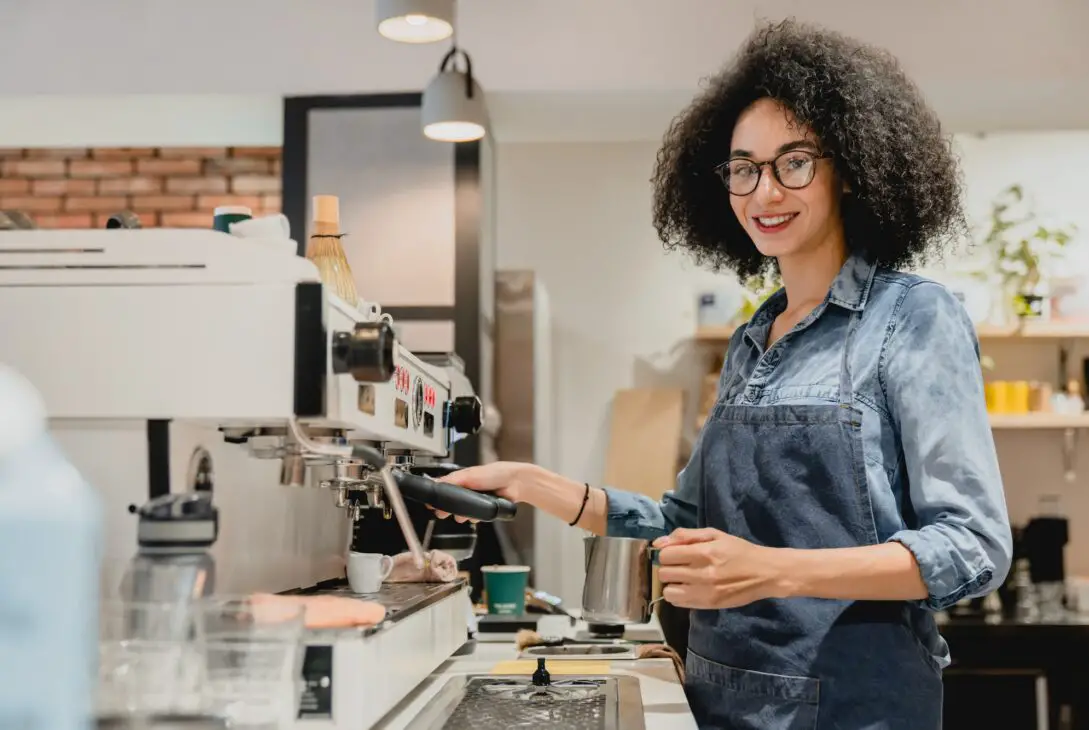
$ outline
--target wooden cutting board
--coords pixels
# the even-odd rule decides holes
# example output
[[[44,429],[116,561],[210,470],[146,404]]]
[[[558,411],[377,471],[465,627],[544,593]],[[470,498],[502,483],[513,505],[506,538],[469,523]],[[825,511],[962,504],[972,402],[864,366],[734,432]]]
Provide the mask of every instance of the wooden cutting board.
[[[639,493],[658,500],[675,486],[683,434],[684,394],[683,389],[653,388],[637,388],[618,391],[615,396],[612,411],[609,446],[606,461],[604,485]],[[655,598],[661,595],[661,587],[655,567],[652,593]]]
[[[654,388],[637,388],[618,391],[614,398],[604,480],[605,485],[643,494],[658,500],[667,490],[674,489],[683,431],[684,390],[680,389]]]

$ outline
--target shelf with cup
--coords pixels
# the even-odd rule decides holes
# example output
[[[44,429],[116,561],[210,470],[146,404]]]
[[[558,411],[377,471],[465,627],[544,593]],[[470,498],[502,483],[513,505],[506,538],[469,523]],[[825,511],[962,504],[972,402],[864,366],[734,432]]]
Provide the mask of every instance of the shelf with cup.
[[[1066,414],[1062,413],[1040,412],[1030,412],[1026,413],[990,413],[989,418],[992,429],[1030,429],[1043,430],[1050,429],[1089,428],[1089,413]]]
[[[1046,321],[1022,320],[1015,323],[1005,325],[985,324],[976,325],[977,335],[981,340],[1022,339],[1047,340],[1089,339],[1089,322],[1082,320],[1056,320]]]
[[[1044,340],[1089,339],[1089,321],[1024,321],[1008,325],[988,324],[980,324],[976,326],[977,336],[982,340]],[[699,342],[713,343],[728,342],[740,324],[725,325],[703,326],[696,328],[694,339]]]

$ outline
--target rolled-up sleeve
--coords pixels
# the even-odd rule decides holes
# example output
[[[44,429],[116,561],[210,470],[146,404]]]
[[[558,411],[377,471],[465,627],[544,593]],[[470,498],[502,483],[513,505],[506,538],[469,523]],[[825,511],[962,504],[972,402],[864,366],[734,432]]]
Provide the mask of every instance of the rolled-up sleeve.
[[[942,610],[962,599],[984,595],[1001,585],[1009,571],[1012,554],[1012,537],[997,456],[985,404],[978,346],[973,326],[962,305],[944,286],[924,280],[907,289],[894,316],[881,353],[883,381],[892,419],[902,445],[909,510],[904,514],[907,527],[888,538],[904,545],[914,555],[929,594],[924,604],[931,609]]]
[[[608,503],[607,524],[607,534],[611,536],[640,538],[652,540],[670,533],[677,528],[693,528],[697,526],[697,511],[700,476],[698,440],[702,438],[702,433],[698,438],[691,459],[677,477],[676,488],[665,493],[660,503],[647,496],[612,488],[605,488]]]

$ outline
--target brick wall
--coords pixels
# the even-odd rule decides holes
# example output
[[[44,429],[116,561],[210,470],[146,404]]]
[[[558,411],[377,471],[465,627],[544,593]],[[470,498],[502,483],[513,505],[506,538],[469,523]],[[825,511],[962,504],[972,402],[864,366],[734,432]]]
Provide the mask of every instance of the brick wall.
[[[256,215],[281,212],[281,147],[215,147],[211,148],[114,148],[0,149],[0,210],[21,210],[34,219],[40,228],[76,228],[103,227],[109,215],[127,209],[138,214],[144,227],[210,227],[214,208],[223,205],[248,205]]]

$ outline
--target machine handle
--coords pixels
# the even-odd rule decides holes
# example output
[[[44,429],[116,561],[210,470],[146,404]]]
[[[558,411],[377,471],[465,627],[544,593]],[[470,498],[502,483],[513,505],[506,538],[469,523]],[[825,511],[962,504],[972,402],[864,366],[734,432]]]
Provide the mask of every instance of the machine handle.
[[[517,509],[516,504],[508,500],[432,479],[425,476],[394,470],[395,477],[402,492],[405,497],[428,505],[438,510],[459,516],[485,521],[509,521],[515,517]]]
[[[466,468],[457,464],[447,463],[435,463],[431,464],[415,464],[411,466],[410,471],[414,474],[426,476],[433,479],[440,478],[461,470]]]

